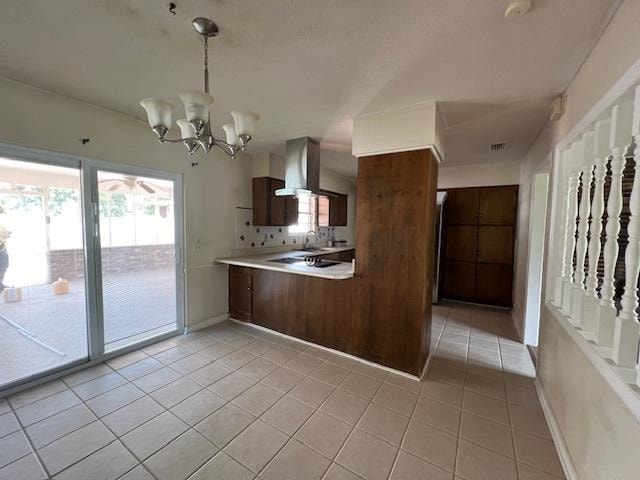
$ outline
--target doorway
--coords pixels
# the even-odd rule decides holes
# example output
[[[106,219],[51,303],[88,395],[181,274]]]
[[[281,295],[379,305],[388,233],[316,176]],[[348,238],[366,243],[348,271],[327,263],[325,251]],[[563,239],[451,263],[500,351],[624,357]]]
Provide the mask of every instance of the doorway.
[[[531,204],[529,230],[529,242],[528,246],[525,309],[523,340],[525,344],[534,347],[538,346],[539,325],[542,300],[543,268],[545,244],[545,235],[549,176],[548,172],[543,172],[535,175],[532,184]]]
[[[52,154],[0,146],[0,393],[32,381],[140,344],[180,333],[183,328],[183,297],[181,175]]]

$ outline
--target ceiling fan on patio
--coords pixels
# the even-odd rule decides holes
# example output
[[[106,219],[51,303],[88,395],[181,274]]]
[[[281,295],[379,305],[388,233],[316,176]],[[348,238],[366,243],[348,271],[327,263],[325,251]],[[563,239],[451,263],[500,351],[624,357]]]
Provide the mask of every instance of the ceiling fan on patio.
[[[126,175],[121,178],[108,179],[99,181],[100,191],[103,191],[113,193],[140,193],[153,195],[156,194],[168,194],[167,190],[146,180],[142,180],[135,176],[126,176]]]

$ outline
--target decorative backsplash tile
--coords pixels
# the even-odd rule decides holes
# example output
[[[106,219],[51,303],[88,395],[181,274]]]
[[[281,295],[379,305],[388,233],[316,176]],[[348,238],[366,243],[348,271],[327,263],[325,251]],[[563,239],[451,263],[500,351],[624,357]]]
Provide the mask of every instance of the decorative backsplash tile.
[[[240,249],[285,246],[289,245],[293,247],[300,246],[304,243],[305,235],[289,235],[287,226],[280,227],[274,226],[254,226],[252,222],[253,213],[251,208],[236,207],[236,225],[235,248]],[[318,242],[326,243],[333,236],[335,236],[336,227],[318,227],[316,230],[318,234]]]

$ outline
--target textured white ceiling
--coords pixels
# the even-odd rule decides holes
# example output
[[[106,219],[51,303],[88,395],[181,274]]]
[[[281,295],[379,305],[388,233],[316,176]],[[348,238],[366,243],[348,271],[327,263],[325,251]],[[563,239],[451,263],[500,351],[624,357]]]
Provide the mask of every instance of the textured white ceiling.
[[[356,174],[350,151],[352,118],[358,114],[434,99],[441,102],[447,127],[447,163],[456,164],[483,162],[518,161],[546,120],[551,99],[565,89],[620,1],[616,0],[535,0],[531,14],[507,22],[502,15],[509,0],[177,0],[177,16],[168,13],[168,0],[3,0],[0,10],[0,75],[144,119],[139,98],[159,96],[179,105],[178,91],[202,87],[201,43],[189,23],[194,16],[210,16],[220,25],[221,33],[211,45],[211,65],[214,96],[214,123],[218,126],[229,120],[228,111],[234,108],[251,108],[263,115],[253,150],[283,152],[285,139],[305,135],[322,139],[324,165],[344,175]],[[505,152],[489,154],[489,144],[505,141],[510,145]]]

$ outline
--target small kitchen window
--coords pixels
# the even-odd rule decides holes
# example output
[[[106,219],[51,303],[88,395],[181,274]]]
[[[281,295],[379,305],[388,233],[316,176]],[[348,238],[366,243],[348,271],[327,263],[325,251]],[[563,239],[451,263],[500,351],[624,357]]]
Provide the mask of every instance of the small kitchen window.
[[[289,226],[288,231],[289,235],[304,235],[310,230],[315,230],[317,226],[317,218],[318,208],[316,198],[316,196],[308,195],[298,196],[298,219],[297,223]]]

